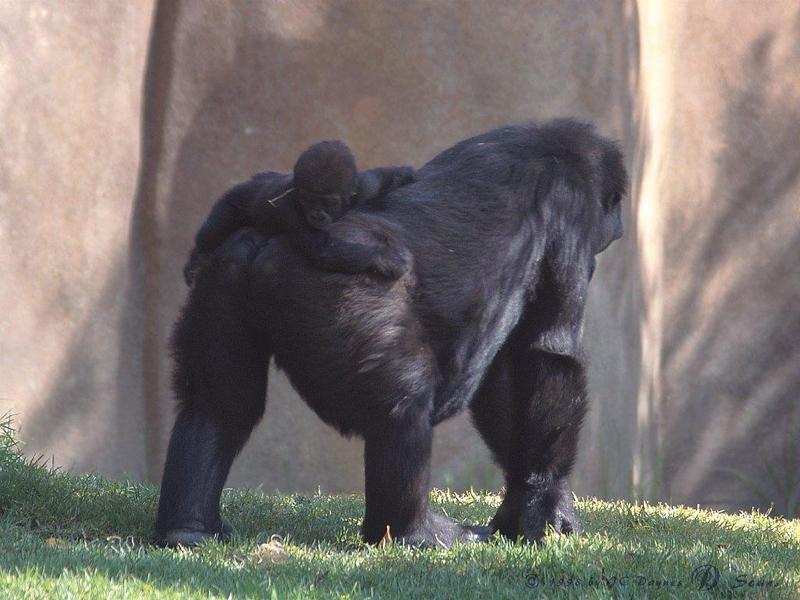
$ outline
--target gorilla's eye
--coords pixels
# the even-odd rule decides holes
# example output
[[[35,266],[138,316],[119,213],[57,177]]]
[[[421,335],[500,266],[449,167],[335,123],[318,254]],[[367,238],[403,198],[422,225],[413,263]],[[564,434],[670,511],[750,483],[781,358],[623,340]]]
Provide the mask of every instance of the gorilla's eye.
[[[621,200],[621,193],[615,192],[605,198],[603,203],[605,210],[611,210],[619,204]]]

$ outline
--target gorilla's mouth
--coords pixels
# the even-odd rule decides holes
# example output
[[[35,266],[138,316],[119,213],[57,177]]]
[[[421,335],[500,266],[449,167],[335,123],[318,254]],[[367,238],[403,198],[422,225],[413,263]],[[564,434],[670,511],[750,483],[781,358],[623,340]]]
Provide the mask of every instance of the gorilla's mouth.
[[[319,229],[323,228],[331,223],[332,221],[331,217],[327,213],[321,212],[311,212],[308,216],[308,220],[310,225],[314,227]]]

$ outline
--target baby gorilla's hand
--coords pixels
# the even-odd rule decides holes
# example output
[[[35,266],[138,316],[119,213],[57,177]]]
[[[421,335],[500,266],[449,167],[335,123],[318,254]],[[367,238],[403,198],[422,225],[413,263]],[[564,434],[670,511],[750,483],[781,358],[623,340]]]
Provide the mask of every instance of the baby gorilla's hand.
[[[208,254],[201,253],[196,247],[191,252],[183,271],[184,278],[187,285],[190,288],[197,274],[210,260],[210,258]]]
[[[404,166],[400,167],[397,167],[394,176],[392,189],[406,185],[407,185],[416,181],[416,174],[414,169],[409,166]]]

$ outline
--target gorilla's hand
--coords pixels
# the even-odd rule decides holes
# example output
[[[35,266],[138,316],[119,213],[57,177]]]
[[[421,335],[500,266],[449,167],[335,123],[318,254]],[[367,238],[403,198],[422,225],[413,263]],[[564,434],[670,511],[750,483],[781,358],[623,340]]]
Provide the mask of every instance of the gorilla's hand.
[[[502,503],[490,524],[491,529],[514,541],[520,534],[526,542],[540,542],[544,537],[549,525],[556,531],[563,534],[578,534],[582,529],[581,523],[575,509],[573,494],[566,481],[563,480],[554,484],[550,489],[537,491],[513,489],[507,491]]]

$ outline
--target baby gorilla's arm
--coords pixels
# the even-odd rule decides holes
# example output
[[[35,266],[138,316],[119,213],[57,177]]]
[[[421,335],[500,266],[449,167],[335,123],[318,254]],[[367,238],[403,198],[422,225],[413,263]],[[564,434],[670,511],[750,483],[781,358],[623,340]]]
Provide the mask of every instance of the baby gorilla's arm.
[[[248,209],[257,197],[260,184],[257,176],[248,181],[238,184],[226,192],[213,206],[208,216],[199,229],[195,237],[195,245],[182,271],[187,285],[191,285],[197,273],[209,260],[210,255],[235,231],[248,224]]]
[[[253,207],[261,197],[272,192],[279,193],[283,187],[288,187],[290,179],[284,174],[266,172],[255,175],[248,181],[238,184],[229,190],[216,202],[195,236],[195,245],[184,268],[183,272],[187,285],[191,285],[196,274],[208,261],[211,254],[238,229],[252,225],[262,225],[262,223],[254,223]]]
[[[390,192],[398,188],[414,182],[416,178],[414,169],[408,166],[398,167],[381,167],[361,172],[358,178],[358,186],[356,194],[356,204],[361,205],[378,200]]]

